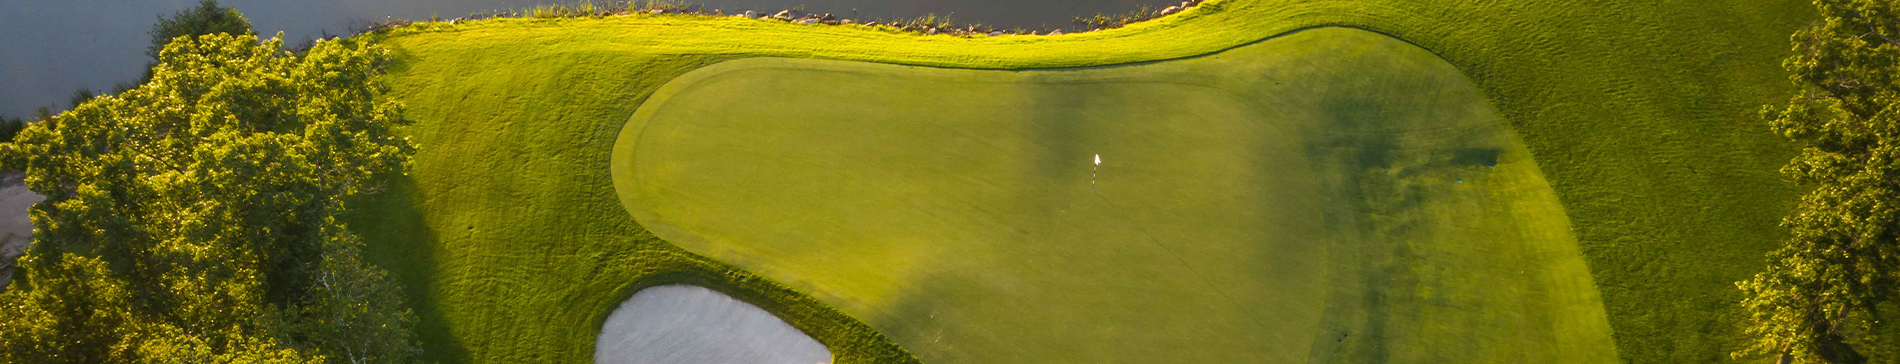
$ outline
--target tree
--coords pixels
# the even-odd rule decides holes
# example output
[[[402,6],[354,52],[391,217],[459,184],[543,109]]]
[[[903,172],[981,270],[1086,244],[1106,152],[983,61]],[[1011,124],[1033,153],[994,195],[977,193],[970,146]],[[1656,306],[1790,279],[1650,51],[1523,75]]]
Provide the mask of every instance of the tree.
[[[76,108],[79,105],[95,97],[96,95],[91,89],[82,87],[75,90],[69,97],[69,101],[72,106]]]
[[[152,39],[147,51],[147,56],[156,61],[164,47],[178,37],[217,34],[241,35],[252,33],[252,24],[234,8],[221,7],[216,0],[201,0],[198,6],[174,13],[172,17],[168,19],[161,16],[148,33]]]
[[[25,127],[26,123],[23,119],[0,116],[0,143],[9,142]]]
[[[320,41],[303,55],[282,51],[279,38],[261,42],[253,35],[211,35],[179,38],[159,51],[151,81],[118,94],[98,96],[69,111],[27,126],[12,143],[0,144],[0,165],[27,173],[27,187],[48,197],[29,211],[36,231],[35,243],[21,259],[16,286],[0,295],[0,363],[196,363],[219,362],[317,363],[406,362],[417,352],[411,329],[416,321],[383,271],[360,258],[361,240],[338,219],[352,196],[375,191],[378,176],[403,171],[414,148],[391,130],[406,123],[399,104],[386,98],[372,78],[387,63],[385,50],[355,40]]]
[[[1782,223],[1792,233],[1785,245],[1769,254],[1769,267],[1749,280],[1737,283],[1745,296],[1743,304],[1751,316],[1746,331],[1754,337],[1752,344],[1735,355],[1779,354],[1783,361],[1856,362],[1867,360],[1854,343],[1868,343],[1881,305],[1894,303],[1900,286],[1900,129],[1900,40],[1900,14],[1892,0],[1815,0],[1823,20],[1792,35],[1794,55],[1782,63],[1799,92],[1784,106],[1765,107],[1762,114],[1776,131],[1807,146],[1781,171],[1797,182],[1814,186]]]

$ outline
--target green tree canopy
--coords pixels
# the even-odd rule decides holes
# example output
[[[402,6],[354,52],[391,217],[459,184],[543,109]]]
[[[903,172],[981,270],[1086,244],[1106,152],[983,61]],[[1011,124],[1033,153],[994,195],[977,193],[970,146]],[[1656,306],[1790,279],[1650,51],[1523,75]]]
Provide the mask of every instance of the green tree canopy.
[[[4,116],[0,116],[0,142],[10,142],[25,126],[27,121],[17,118],[13,118]]]
[[[147,50],[148,57],[157,60],[164,47],[176,38],[183,36],[198,36],[223,33],[234,35],[249,34],[252,30],[252,24],[234,8],[221,7],[216,0],[201,0],[198,6],[176,12],[170,18],[160,17],[148,33],[151,37],[151,44]]]
[[[1758,339],[1736,355],[1779,354],[1789,361],[1860,362],[1882,305],[1893,303],[1900,284],[1900,148],[1900,69],[1900,15],[1893,0],[1815,0],[1823,20],[1792,35],[1794,55],[1782,63],[1799,92],[1784,106],[1766,107],[1763,114],[1775,130],[1807,145],[1782,171],[1797,182],[1814,186],[1782,224],[1793,233],[1785,245],[1769,254],[1769,269],[1738,285],[1746,296],[1743,304],[1752,316],[1747,331]]]
[[[25,173],[28,187],[48,198],[30,209],[36,241],[18,263],[23,274],[0,298],[0,363],[206,363],[210,362],[347,363],[409,361],[417,351],[410,330],[415,321],[384,272],[360,259],[361,240],[338,220],[351,196],[375,191],[377,175],[402,171],[414,149],[391,129],[405,123],[398,103],[385,99],[372,78],[386,62],[385,52],[362,41],[321,41],[301,56],[281,50],[281,39],[260,42],[254,35],[212,35],[180,38],[161,49],[151,81],[117,95],[97,96],[69,111],[26,127],[12,143],[0,144],[0,163]]]

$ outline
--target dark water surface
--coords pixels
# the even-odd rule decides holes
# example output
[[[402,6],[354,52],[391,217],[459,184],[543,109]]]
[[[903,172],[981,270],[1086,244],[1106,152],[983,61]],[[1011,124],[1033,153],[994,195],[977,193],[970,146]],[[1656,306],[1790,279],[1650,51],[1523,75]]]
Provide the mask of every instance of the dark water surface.
[[[110,90],[117,83],[136,80],[146,60],[144,50],[150,40],[146,34],[158,16],[194,6],[198,0],[0,0],[0,116],[26,116],[36,107],[49,106],[58,111],[69,107],[67,100],[76,89]],[[844,16],[891,19],[932,14],[950,14],[957,23],[976,22],[1000,28],[1066,28],[1075,16],[1132,11],[1143,5],[1160,8],[1180,0],[706,0],[693,2],[717,9],[774,11],[799,6],[810,12],[828,12]],[[309,0],[223,0],[222,5],[235,7],[247,16],[261,35],[284,31],[286,43],[294,44],[327,30],[335,34],[347,30],[352,21],[389,17],[421,19],[434,15],[450,18],[487,10],[522,8],[565,0]]]

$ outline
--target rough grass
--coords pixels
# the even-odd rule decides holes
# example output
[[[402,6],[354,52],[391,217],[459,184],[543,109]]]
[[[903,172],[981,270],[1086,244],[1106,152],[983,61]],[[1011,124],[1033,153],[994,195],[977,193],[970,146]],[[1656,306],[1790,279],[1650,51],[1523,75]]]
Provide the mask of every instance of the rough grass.
[[[1229,0],[1211,2],[1184,13],[1109,31],[1050,37],[967,38],[905,34],[856,26],[813,26],[730,18],[640,15],[599,19],[511,19],[404,27],[384,37],[406,60],[387,79],[419,123],[408,131],[422,148],[410,177],[398,180],[354,222],[371,240],[380,260],[404,280],[422,317],[429,356],[453,362],[586,362],[601,318],[637,285],[659,278],[696,280],[780,314],[831,347],[841,363],[888,360],[906,355],[862,325],[813,300],[657,241],[621,212],[608,176],[608,152],[627,117],[661,84],[692,69],[727,59],[756,56],[807,57],[963,68],[1007,69],[1101,65],[1180,58],[1222,50],[1288,31],[1322,25],[1343,25],[1385,33],[1433,51],[1473,78],[1535,157],[1562,203],[1602,296],[1620,357],[1633,363],[1722,362],[1738,343],[1735,281],[1761,268],[1762,256],[1783,234],[1774,224],[1797,192],[1774,174],[1792,150],[1752,117],[1758,105],[1780,101],[1786,79],[1776,65],[1787,49],[1787,33],[1813,19],[1807,4],[1799,1],[1329,1]]]
[[[678,77],[643,103],[614,146],[615,187],[641,226],[670,242],[794,286],[868,323],[931,363],[1145,362],[1149,363],[1296,362],[1382,362],[1609,363],[1616,357],[1602,306],[1555,195],[1480,91],[1453,67],[1420,48],[1371,32],[1321,27],[1201,57],[1127,66],[1039,71],[964,70],[804,59],[758,58],[721,63]]]

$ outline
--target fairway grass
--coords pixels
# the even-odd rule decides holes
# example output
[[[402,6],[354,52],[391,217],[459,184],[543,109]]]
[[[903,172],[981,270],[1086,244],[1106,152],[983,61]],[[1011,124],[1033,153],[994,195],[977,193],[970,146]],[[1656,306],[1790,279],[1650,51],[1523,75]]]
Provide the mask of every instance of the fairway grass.
[[[615,147],[616,186],[628,210],[660,238],[795,287],[872,325],[928,363],[1050,363],[1387,362],[1604,363],[1616,361],[1608,324],[1561,207],[1526,150],[1465,76],[1427,51],[1388,37],[1359,30],[1323,27],[1196,58],[1117,67],[1036,71],[978,71],[782,58],[740,59],[702,68],[666,84],[635,113]],[[1106,161],[1092,174],[1094,154]]]
[[[772,280],[679,248],[649,233],[624,211],[610,173],[611,150],[630,116],[662,85],[701,67],[751,57],[815,58],[969,69],[1083,67],[1152,62],[1210,54],[1300,29],[1326,25],[1365,29],[1400,39],[1432,52],[1467,76],[1516,135],[1556,196],[1599,293],[1619,359],[1639,363],[1729,363],[1728,352],[1741,344],[1735,282],[1761,269],[1763,253],[1783,237],[1775,223],[1798,194],[1775,173],[1794,151],[1753,117],[1759,105],[1785,101],[1786,77],[1777,65],[1788,51],[1788,33],[1814,19],[1808,2],[1796,0],[1642,0],[1587,1],[1215,0],[1180,14],[1107,31],[1057,36],[950,37],[907,34],[857,26],[817,26],[724,17],[638,15],[580,19],[509,19],[411,25],[380,37],[400,60],[384,79],[417,123],[403,131],[420,147],[409,175],[394,179],[349,222],[367,239],[372,260],[393,271],[422,320],[419,333],[428,358],[447,363],[590,362],[596,335],[609,312],[643,286],[682,282],[708,287],[768,310],[827,346],[839,363],[892,362],[911,358],[870,325],[829,304],[835,297],[808,296],[812,283]],[[1082,151],[1059,158],[1062,166],[1086,167],[1091,154],[1103,154],[1103,188],[1135,178],[1130,152]],[[1156,209],[1095,207],[1096,213],[1127,212],[1126,221],[1148,222]],[[1104,189],[1105,204],[1156,205],[1157,201],[1139,200]]]

